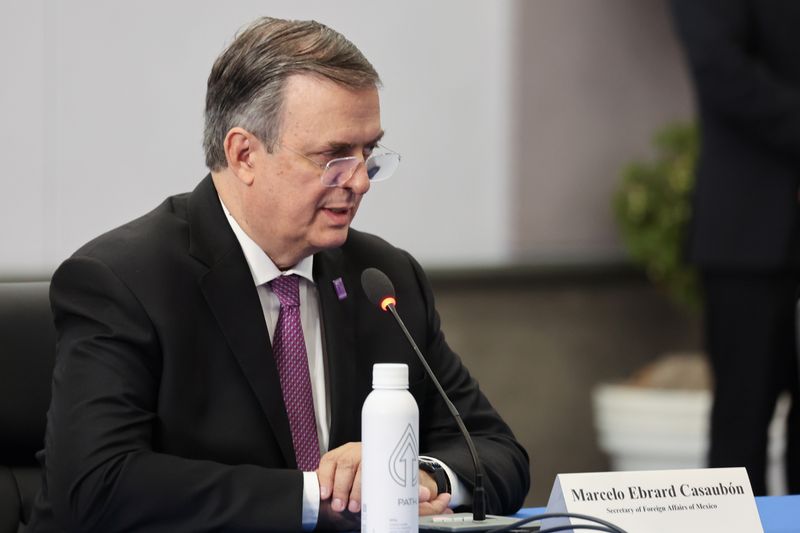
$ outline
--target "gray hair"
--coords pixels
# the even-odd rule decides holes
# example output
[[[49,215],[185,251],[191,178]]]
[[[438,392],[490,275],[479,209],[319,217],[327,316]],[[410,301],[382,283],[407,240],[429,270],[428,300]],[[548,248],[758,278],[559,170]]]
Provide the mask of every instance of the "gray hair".
[[[253,134],[271,150],[279,136],[282,116],[283,88],[287,79],[294,74],[318,75],[353,89],[361,89],[378,86],[380,82],[377,72],[356,46],[339,33],[316,21],[293,21],[265,17],[257,20],[241,32],[214,63],[207,84],[204,141],[206,164],[212,171],[227,167],[223,144],[228,131],[234,127],[242,127]]]

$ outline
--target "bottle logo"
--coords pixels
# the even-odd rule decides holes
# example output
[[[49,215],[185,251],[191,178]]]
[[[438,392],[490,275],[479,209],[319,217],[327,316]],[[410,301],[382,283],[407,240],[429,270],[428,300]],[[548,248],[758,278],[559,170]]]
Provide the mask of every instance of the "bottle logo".
[[[413,486],[417,485],[418,468],[417,445],[417,439],[411,424],[409,424],[394,449],[389,459],[389,470],[392,480],[402,487]]]

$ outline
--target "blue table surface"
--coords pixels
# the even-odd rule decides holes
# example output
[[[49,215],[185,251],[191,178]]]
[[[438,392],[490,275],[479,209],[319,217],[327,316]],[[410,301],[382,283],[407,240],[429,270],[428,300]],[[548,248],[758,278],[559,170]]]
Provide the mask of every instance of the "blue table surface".
[[[800,533],[800,495],[756,497],[756,503],[761,520],[764,533]],[[546,512],[544,508],[525,508],[515,515],[521,518]]]

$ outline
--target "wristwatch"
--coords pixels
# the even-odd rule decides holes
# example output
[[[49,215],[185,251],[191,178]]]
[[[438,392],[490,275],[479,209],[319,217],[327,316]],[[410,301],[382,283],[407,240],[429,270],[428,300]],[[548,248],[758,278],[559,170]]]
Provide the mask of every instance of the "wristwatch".
[[[444,493],[451,493],[452,491],[449,478],[446,472],[438,462],[427,459],[421,458],[419,460],[419,468],[430,475],[435,480],[437,487],[437,491],[439,494]]]

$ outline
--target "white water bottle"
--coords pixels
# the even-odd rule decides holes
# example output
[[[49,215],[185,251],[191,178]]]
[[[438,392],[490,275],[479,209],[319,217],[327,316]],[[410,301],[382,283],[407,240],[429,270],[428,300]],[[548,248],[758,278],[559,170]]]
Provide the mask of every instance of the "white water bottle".
[[[418,452],[418,430],[419,410],[413,397],[408,391],[408,367],[404,364],[374,364],[373,369],[373,390],[366,399],[362,408],[362,455],[361,472],[362,480],[361,533],[416,533],[418,529]]]

